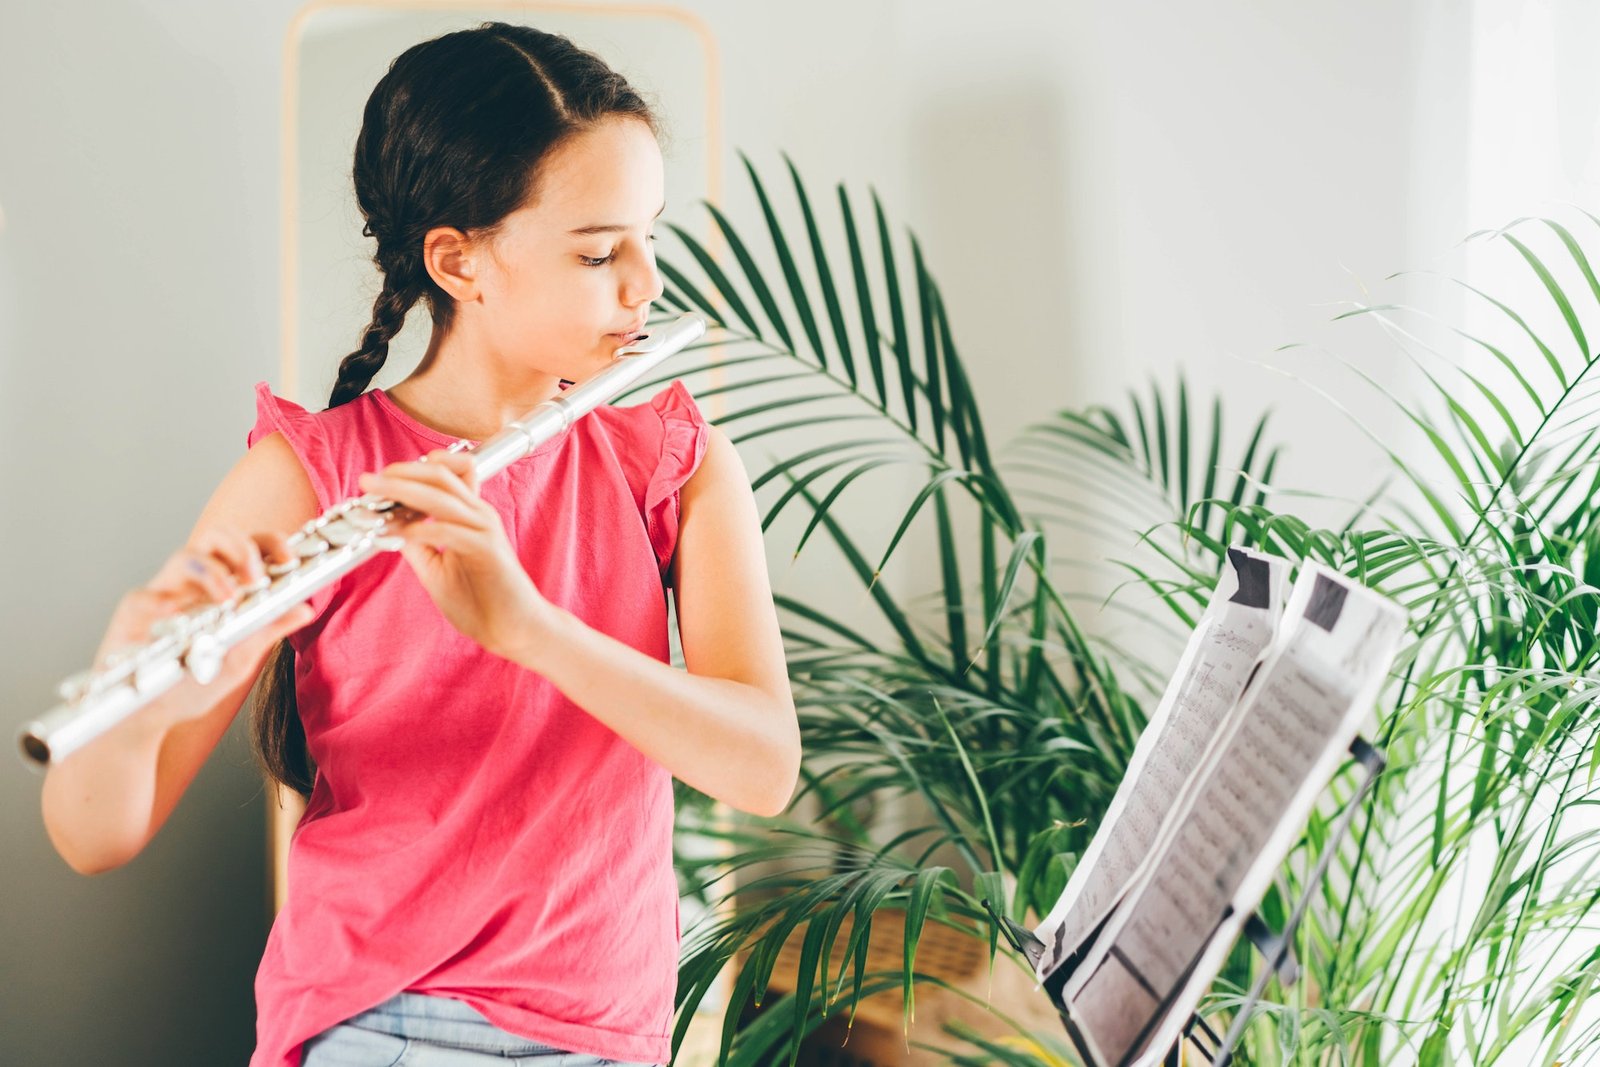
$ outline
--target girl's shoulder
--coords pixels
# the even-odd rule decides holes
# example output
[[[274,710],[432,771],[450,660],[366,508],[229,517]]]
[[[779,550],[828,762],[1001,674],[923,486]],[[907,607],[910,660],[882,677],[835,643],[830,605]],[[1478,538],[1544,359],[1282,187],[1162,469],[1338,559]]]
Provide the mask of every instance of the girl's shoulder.
[[[337,407],[312,412],[288,398],[275,394],[266,381],[254,385],[255,420],[247,435],[247,448],[274,432],[281,433],[307,472],[320,503],[325,509],[350,495],[350,484],[357,473],[388,463],[391,456],[417,450],[417,445],[399,428],[381,417],[376,409],[377,397],[371,390]]]
[[[683,381],[675,378],[646,401],[626,406],[606,405],[585,417],[599,416],[603,432],[622,437],[614,449],[643,517],[663,575],[675,545],[679,515],[679,491],[698,467],[704,457],[709,436],[709,424]]]
[[[708,423],[686,385],[679,379],[673,379],[646,400],[625,406],[605,404],[588,415],[609,435],[619,438],[615,451],[634,480],[658,497],[673,488],[697,466],[704,454],[708,431]]]
[[[252,446],[261,438],[274,431],[282,432],[288,438],[318,439],[330,440],[347,427],[366,421],[374,403],[376,391],[369,391],[338,407],[312,411],[285,397],[276,394],[267,381],[259,381],[254,385],[255,421],[247,436],[247,445]]]

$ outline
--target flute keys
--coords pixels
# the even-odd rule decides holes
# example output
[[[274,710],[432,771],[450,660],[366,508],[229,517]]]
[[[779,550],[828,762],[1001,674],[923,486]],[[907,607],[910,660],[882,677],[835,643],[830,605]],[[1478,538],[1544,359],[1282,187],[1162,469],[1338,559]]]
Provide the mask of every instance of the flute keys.
[[[298,557],[304,561],[320,555],[328,550],[329,544],[318,535],[313,535],[301,539],[293,548]]]
[[[320,528],[319,534],[327,543],[335,547],[343,547],[348,544],[358,536],[360,532],[356,527],[342,517],[331,520]]]
[[[152,687],[153,681],[162,671],[162,663],[152,660],[147,660],[135,663],[130,680],[131,684],[136,692],[144,691]]]
[[[365,531],[375,529],[387,521],[385,517],[368,508],[363,507],[359,508],[353,508],[341,516],[344,521],[359,530]]]
[[[267,589],[271,584],[272,580],[270,575],[266,575],[241,586],[238,591],[238,595],[241,601]]]
[[[269,579],[281,577],[297,569],[300,565],[300,560],[297,556],[291,560],[283,562],[265,562],[265,569]]]
[[[90,692],[96,672],[92,669],[78,672],[70,676],[60,683],[57,691],[62,700],[69,703],[77,703]]]
[[[202,633],[194,636],[183,656],[183,666],[198,683],[206,684],[212,681],[220,671],[225,647],[214,635]]]

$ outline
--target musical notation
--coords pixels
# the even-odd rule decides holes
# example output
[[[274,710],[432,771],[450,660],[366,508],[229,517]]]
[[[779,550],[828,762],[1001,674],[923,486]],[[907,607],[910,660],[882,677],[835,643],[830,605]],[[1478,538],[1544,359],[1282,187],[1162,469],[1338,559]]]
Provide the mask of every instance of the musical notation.
[[[1066,965],[1060,998],[1096,1067],[1137,1067],[1157,1063],[1175,1041],[1296,839],[1388,674],[1406,619],[1400,606],[1348,578],[1311,562],[1304,565],[1284,611],[1277,608],[1285,561],[1259,556],[1249,565],[1267,564],[1271,595],[1241,609],[1227,569],[1134,756],[1118,794],[1062,897],[1036,933],[1048,946],[1035,968],[1041,980]]]
[[[1241,694],[1259,654],[1269,646],[1280,620],[1287,569],[1286,561],[1236,548],[1188,643],[1166,691],[1142,735],[1107,813],[1058,901],[1034,933],[1049,947],[1035,972],[1041,982],[1063,964],[1107,914],[1155,842],[1159,831],[1204,751]],[[1245,584],[1242,569],[1265,567],[1267,594],[1256,603],[1234,599]]]

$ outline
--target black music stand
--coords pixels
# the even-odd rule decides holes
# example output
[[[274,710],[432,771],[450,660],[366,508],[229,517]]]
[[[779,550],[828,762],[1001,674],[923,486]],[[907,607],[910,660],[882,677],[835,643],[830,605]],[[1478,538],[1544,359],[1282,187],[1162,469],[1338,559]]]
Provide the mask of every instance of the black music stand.
[[[1364,775],[1357,790],[1341,811],[1337,824],[1307,878],[1306,889],[1294,905],[1282,932],[1274,932],[1256,912],[1245,922],[1244,933],[1267,963],[1238,1007],[1226,1034],[1221,1038],[1197,1011],[1192,1014],[1181,1036],[1162,1062],[1170,1067],[1178,1067],[1182,1042],[1189,1041],[1211,1067],[1228,1067],[1233,1061],[1233,1051],[1251,1020],[1252,1010],[1275,975],[1283,986],[1291,985],[1299,978],[1299,967],[1292,950],[1292,942],[1312,896],[1312,889],[1321,882],[1353,820],[1354,814],[1386,765],[1384,754],[1358,735],[1348,748]],[[1064,985],[1074,969],[1070,956],[1042,985],[1050,997],[1080,1058],[1093,1063],[1086,1043],[1064,1003]],[[1034,968],[1047,947],[1031,930],[998,913],[987,897],[980,902],[1009,942]],[[1099,932],[1098,928],[1085,944],[1092,942]]]

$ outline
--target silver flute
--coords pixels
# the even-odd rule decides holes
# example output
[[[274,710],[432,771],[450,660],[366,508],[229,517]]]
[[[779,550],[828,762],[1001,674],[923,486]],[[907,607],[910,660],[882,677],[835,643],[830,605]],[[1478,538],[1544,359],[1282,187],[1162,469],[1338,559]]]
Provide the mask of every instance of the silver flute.
[[[292,560],[267,565],[264,577],[242,587],[227,601],[213,603],[158,621],[147,643],[108,653],[102,666],[70,677],[58,687],[62,703],[21,727],[17,739],[24,758],[37,772],[73,752],[176,685],[186,674],[204,686],[217,677],[226,651],[361,564],[383,552],[398,550],[404,542],[389,528],[412,514],[398,502],[371,493],[336,504],[287,538]],[[700,338],[708,328],[704,318],[691,312],[616,349],[612,363],[542,403],[469,451],[480,484],[616,395],[668,357]],[[460,440],[448,450],[463,451],[469,443]]]

